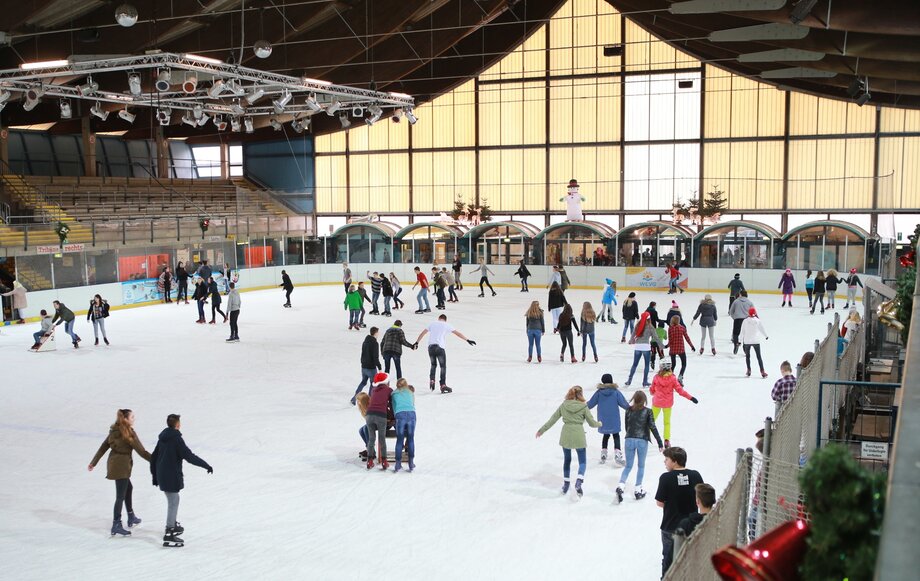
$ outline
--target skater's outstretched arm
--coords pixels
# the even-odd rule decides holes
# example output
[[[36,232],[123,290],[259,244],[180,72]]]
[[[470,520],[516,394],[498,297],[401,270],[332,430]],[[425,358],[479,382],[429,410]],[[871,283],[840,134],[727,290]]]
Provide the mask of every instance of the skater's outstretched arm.
[[[469,339],[460,332],[457,330],[453,330],[452,333],[457,336],[471,345],[475,345],[476,343],[470,339]]]
[[[181,436],[178,440],[178,449],[180,457],[192,464],[207,470],[209,474],[213,472],[213,468],[205,461],[193,453],[187,446]]]
[[[417,346],[428,332],[428,328],[422,330],[415,343],[416,347]]]

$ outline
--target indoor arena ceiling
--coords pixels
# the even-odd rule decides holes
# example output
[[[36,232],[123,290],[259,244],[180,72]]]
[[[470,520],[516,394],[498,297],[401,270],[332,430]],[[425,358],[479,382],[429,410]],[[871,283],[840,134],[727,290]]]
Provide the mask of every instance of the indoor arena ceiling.
[[[920,108],[920,0],[606,0],[610,5],[627,14],[649,32],[697,58],[744,76],[817,95],[899,107]]]
[[[77,57],[95,59],[142,54],[154,50],[179,54],[192,53],[264,71],[314,79],[366,89],[409,94],[420,104],[472,77],[510,52],[562,5],[564,0],[244,0],[127,0],[137,9],[137,22],[129,28],[116,23],[115,12],[121,1],[81,0],[18,0],[5,2],[0,17],[0,69],[13,69],[24,63]],[[88,116],[92,101],[75,101],[70,120],[62,120],[58,100],[45,99],[30,112],[22,109],[15,94],[2,112],[3,126],[53,124],[51,132],[80,133],[80,118]],[[148,137],[156,124],[155,109],[139,110],[132,126],[114,114],[104,121],[91,117],[95,132],[128,130],[127,137]],[[211,141],[216,130],[211,126],[190,129],[175,121],[166,130],[168,136],[200,136]],[[127,84],[124,70],[92,77],[100,87]],[[314,116],[313,133],[324,133],[341,128],[336,117]],[[261,39],[270,42],[272,50],[267,58],[257,58],[252,46]],[[272,132],[267,119],[257,119],[257,135],[269,136]],[[76,86],[85,83],[86,76],[74,76],[66,81]],[[144,77],[144,91],[152,90],[153,73]]]

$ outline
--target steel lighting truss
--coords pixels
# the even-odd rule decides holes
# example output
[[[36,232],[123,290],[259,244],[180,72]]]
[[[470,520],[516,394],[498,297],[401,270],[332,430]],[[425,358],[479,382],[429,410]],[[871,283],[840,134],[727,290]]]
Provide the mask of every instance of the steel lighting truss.
[[[293,77],[225,63],[216,59],[195,55],[156,52],[144,55],[85,60],[75,56],[66,60],[24,64],[17,69],[0,70],[0,91],[19,92],[25,96],[30,90],[39,90],[42,97],[85,100],[129,106],[139,106],[175,111],[190,111],[199,116],[201,112],[216,116],[279,116],[279,107],[272,102],[284,103],[281,113],[299,118],[332,109],[328,114],[346,108],[366,110],[373,106],[411,112],[415,101],[410,95],[361,89],[314,79]],[[125,70],[126,78],[116,86],[100,86],[97,90],[87,91],[64,83],[76,77],[98,75]],[[168,73],[168,89],[164,91],[144,91],[129,82],[129,76],[148,69],[153,70],[156,78],[163,73]],[[262,94],[251,103],[244,97],[258,91]],[[212,88],[215,83],[221,86]]]

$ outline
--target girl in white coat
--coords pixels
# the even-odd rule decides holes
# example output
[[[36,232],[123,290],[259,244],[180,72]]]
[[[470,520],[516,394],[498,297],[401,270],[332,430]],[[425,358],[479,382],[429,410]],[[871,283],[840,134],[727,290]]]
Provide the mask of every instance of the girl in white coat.
[[[748,312],[749,316],[742,322],[740,337],[743,347],[747,368],[746,376],[751,376],[751,369],[750,352],[753,347],[759,364],[762,377],[766,378],[768,374],[765,369],[761,355],[760,344],[760,338],[762,335],[765,339],[769,339],[754,307],[750,307]]]
[[[1,295],[5,297],[11,297],[11,320],[17,320],[20,324],[24,323],[23,311],[28,305],[26,295],[26,289],[18,280],[14,280],[12,290]]]

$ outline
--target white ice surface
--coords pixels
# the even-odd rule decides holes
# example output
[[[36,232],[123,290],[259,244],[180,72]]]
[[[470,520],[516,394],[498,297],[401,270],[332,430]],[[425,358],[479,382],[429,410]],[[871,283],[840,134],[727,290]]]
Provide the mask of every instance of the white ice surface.
[[[428,359],[424,348],[403,355],[403,372],[417,388],[417,470],[414,474],[368,471],[358,461],[360,414],[348,402],[360,378],[359,354],[365,332],[347,331],[340,286],[296,288],[293,309],[282,309],[282,291],[243,292],[239,344],[225,344],[228,325],[195,325],[195,305],[166,305],[115,311],[107,321],[112,347],[94,347],[91,325],[80,317],[76,327],[84,342],[78,351],[62,340],[56,353],[28,353],[36,324],[3,328],[0,343],[3,364],[0,467],[0,579],[361,579],[395,575],[403,579],[568,579],[574,576],[657,580],[660,568],[660,511],[653,497],[663,466],[660,452],[650,449],[646,469],[647,499],[611,505],[620,468],[598,465],[600,436],[589,428],[585,497],[579,502],[560,496],[562,451],[558,445],[559,423],[540,440],[533,435],[558,406],[569,386],[580,383],[589,397],[603,372],[622,384],[632,359],[632,347],[620,343],[621,325],[598,324],[599,363],[559,363],[559,338],[550,331],[544,338],[544,363],[527,365],[523,314],[532,299],[547,301],[545,288],[524,294],[513,288],[498,288],[499,296],[480,299],[471,284],[447,312],[451,323],[479,344],[474,348],[451,336],[448,348],[448,382],[456,391],[449,395],[432,394],[427,388]],[[698,407],[678,396],[673,414],[672,443],[688,449],[689,464],[721,493],[733,469],[735,448],[751,446],[765,416],[774,413],[769,392],[784,358],[794,362],[824,333],[830,316],[808,315],[801,297],[795,309],[779,309],[779,295],[753,295],[771,339],[763,345],[769,379],[745,378],[743,355],[732,356],[726,295],[718,295],[717,356],[690,354],[685,388],[700,399]],[[105,479],[105,459],[92,474],[85,469],[121,406],[135,409],[137,433],[151,451],[169,413],[182,413],[183,434],[191,449],[215,467],[214,475],[186,463],[179,518],[186,528],[184,549],[161,548],[166,506],[164,495],[151,485],[147,462],[135,456],[134,507],[144,522],[131,538],[109,538],[115,485]],[[413,295],[406,289],[408,310],[396,311],[411,341],[438,313],[415,316]],[[598,308],[601,292],[572,290],[567,295],[574,306],[591,299]],[[663,316],[671,300],[662,292],[640,292],[640,306],[657,299]],[[688,293],[677,297],[689,319],[702,295]],[[369,316],[366,324],[386,327],[393,319]],[[697,344],[699,325],[689,328]]]

